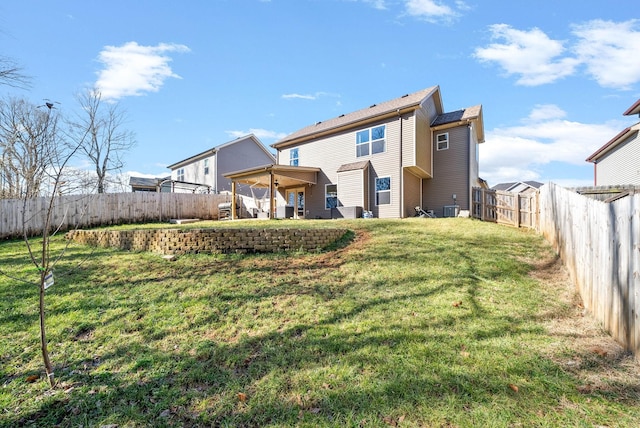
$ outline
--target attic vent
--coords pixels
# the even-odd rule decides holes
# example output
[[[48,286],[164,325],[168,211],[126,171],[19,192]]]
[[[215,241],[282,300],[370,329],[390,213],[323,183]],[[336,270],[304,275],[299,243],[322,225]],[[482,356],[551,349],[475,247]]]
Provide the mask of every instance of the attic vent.
[[[342,114],[338,116],[340,117],[340,118],[345,116],[346,115]]]
[[[372,108],[376,106],[376,104],[374,104],[369,107]]]
[[[322,123],[323,122],[319,121],[315,123],[316,126]]]
[[[410,94],[406,94],[401,97],[402,98],[408,97],[408,95]]]

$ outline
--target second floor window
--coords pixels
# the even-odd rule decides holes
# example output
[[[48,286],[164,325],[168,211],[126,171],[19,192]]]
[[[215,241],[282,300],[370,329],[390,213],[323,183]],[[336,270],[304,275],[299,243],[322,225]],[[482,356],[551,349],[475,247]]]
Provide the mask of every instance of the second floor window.
[[[299,165],[299,161],[298,148],[295,148],[290,150],[290,165],[293,166],[297,166]]]
[[[208,175],[209,173],[209,159],[204,159],[204,175]]]
[[[449,147],[449,135],[448,133],[444,133],[442,134],[437,134],[436,139],[437,146],[437,150],[447,150]]]
[[[359,157],[367,156],[371,154],[381,153],[385,151],[385,142],[386,126],[383,125],[360,131],[356,133],[356,156]]]
[[[184,168],[181,168],[177,170],[177,181],[185,181],[185,173]]]

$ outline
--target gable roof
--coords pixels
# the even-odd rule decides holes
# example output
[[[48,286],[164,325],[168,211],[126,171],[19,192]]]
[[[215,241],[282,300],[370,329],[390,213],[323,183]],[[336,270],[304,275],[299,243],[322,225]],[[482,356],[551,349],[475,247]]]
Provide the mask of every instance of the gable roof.
[[[446,125],[458,125],[473,121],[478,124],[477,133],[478,140],[480,143],[484,142],[484,131],[482,115],[482,105],[477,105],[475,106],[469,107],[455,111],[441,114],[437,116],[431,124],[432,128],[442,127],[443,128],[448,126]]]
[[[627,127],[612,139],[587,158],[586,161],[596,163],[599,158],[603,156],[619,144],[625,141],[632,135],[640,131],[640,122],[630,127]]]
[[[520,181],[518,182],[510,182],[500,183],[495,185],[490,189],[501,191],[513,191],[520,192],[526,188],[533,188],[538,189],[544,184],[536,181],[526,181],[522,182]]]
[[[640,114],[640,99],[637,100],[632,106],[623,113],[623,115],[628,116],[636,114]]]
[[[316,137],[322,135],[326,135],[341,129],[347,129],[359,125],[381,119],[386,116],[400,112],[415,110],[429,97],[435,96],[436,100],[436,110],[441,113],[443,109],[439,91],[439,86],[433,86],[411,94],[407,94],[395,99],[378,104],[374,104],[367,108],[346,114],[305,127],[291,134],[271,145],[271,147],[280,148]]]
[[[212,155],[225,148],[246,140],[249,139],[253,140],[255,144],[261,148],[274,162],[275,158],[268,150],[260,140],[253,134],[248,134],[248,135],[236,138],[237,139],[222,144],[206,150],[183,160],[177,162],[168,166],[169,169],[173,169],[189,164],[198,160]]]
[[[364,161],[360,161],[344,164],[339,167],[337,171],[337,173],[358,170],[362,170],[368,167],[369,163],[369,159]]]

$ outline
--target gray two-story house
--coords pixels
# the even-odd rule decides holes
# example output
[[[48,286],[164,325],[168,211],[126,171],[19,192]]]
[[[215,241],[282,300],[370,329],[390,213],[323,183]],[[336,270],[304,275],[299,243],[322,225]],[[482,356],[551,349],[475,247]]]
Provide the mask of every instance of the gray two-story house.
[[[434,86],[426,89],[305,127],[271,145],[276,151],[276,160],[274,164],[232,172],[224,175],[233,182],[269,187],[273,196],[270,210],[273,215],[297,218],[359,217],[362,212],[381,218],[402,218],[415,216],[415,206],[434,211],[437,217],[456,215],[460,210],[469,210],[471,205],[471,187],[480,185],[478,174],[478,145],[485,140],[481,105],[450,112],[444,112],[439,86]]]

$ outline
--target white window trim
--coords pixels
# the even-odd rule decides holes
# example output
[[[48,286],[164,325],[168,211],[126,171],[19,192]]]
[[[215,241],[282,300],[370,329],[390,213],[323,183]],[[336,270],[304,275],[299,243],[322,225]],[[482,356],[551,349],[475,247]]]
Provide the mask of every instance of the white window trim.
[[[179,168],[177,171],[176,176],[176,180],[184,182],[185,180],[185,169],[183,168]]]
[[[208,175],[210,171],[209,163],[209,159],[204,159],[203,163],[204,165],[203,167],[204,171],[204,175]]]
[[[370,156],[386,153],[386,147],[387,149],[386,140],[387,133],[386,130],[386,124],[378,125],[365,129],[360,130],[356,132],[356,136],[355,151],[356,158],[364,158]],[[372,140],[372,129],[382,127],[384,128],[384,138]],[[368,131],[368,141],[363,143],[357,143],[357,134],[363,131]],[[373,142],[379,142],[384,141],[384,150],[380,152],[373,153]],[[368,148],[368,154],[359,156],[358,153],[358,147],[361,146],[365,146],[365,144]]]
[[[325,200],[324,198],[325,204],[325,210],[331,210],[331,208],[327,208],[327,202],[328,194],[327,190],[328,186],[335,186],[336,188],[335,194],[336,202],[336,208],[338,205],[338,188],[337,190],[338,186],[336,183],[327,183],[329,184],[325,184]]]
[[[376,177],[374,181],[374,200],[375,206],[377,206],[392,205],[393,201],[392,200],[392,195],[391,191],[392,187],[392,177],[390,176],[384,176],[380,177]],[[378,179],[383,179],[388,177],[389,181],[389,186],[390,186],[389,190],[378,191],[376,183]],[[387,204],[378,204],[378,194],[381,192],[389,192],[389,203]]]
[[[441,133],[436,135],[436,145],[437,151],[448,150],[449,148],[449,133],[447,132],[443,133]],[[442,141],[444,142],[446,141],[446,146],[442,148],[440,146],[441,141],[439,139],[440,136],[446,136],[446,140],[444,140]]]

